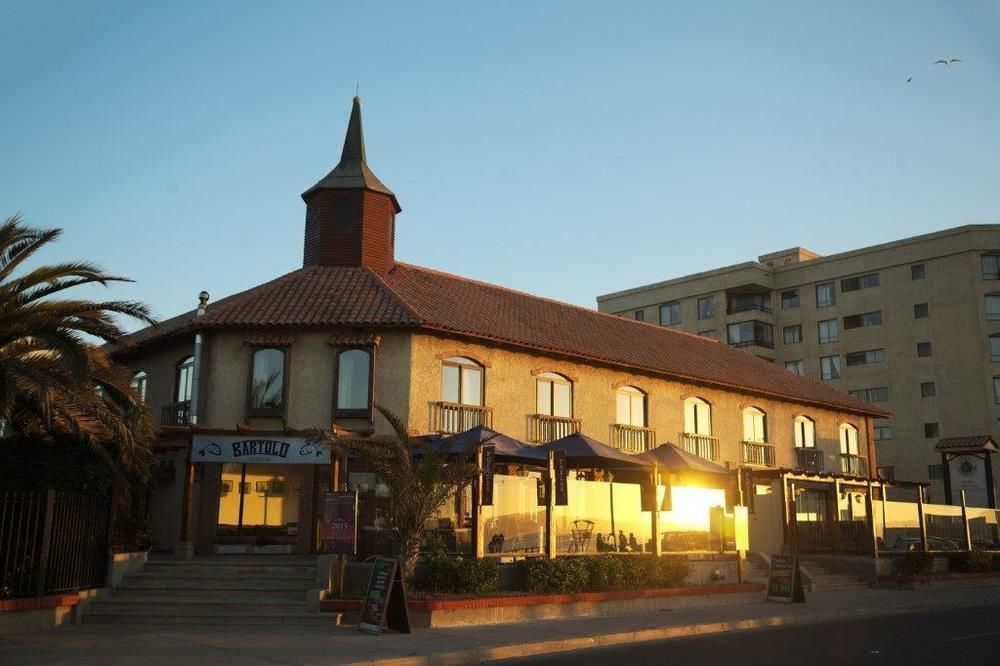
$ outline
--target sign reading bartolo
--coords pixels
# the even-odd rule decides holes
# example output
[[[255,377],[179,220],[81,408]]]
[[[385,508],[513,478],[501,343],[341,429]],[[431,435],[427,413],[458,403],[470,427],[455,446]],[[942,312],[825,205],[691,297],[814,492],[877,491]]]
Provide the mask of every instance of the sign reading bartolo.
[[[330,452],[328,448],[309,441],[302,437],[273,437],[265,435],[224,435],[194,434],[191,458],[193,462],[313,464],[330,464]]]

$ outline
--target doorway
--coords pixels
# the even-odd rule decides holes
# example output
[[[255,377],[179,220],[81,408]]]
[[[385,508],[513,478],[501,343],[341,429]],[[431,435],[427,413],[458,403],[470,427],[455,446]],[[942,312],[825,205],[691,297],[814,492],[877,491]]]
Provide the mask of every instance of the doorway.
[[[304,466],[283,464],[224,463],[220,483],[218,517],[214,551],[218,553],[293,553],[299,534],[299,503]]]

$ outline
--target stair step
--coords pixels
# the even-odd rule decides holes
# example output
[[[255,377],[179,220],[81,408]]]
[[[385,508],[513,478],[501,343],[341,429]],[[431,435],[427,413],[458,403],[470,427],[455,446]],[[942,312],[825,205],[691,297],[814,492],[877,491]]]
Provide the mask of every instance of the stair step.
[[[254,611],[286,613],[298,613],[308,611],[304,598],[297,601],[287,600],[263,600],[252,598],[223,600],[208,598],[169,597],[156,599],[127,597],[123,598],[112,597],[91,602],[90,610],[144,613],[151,611],[193,615],[208,613],[224,614]]]
[[[140,597],[147,598],[152,596],[165,597],[183,597],[200,596],[204,598],[208,596],[229,598],[234,597],[265,600],[270,601],[280,600],[299,601],[303,599],[306,589],[297,587],[291,588],[275,588],[263,590],[251,587],[238,588],[236,587],[208,590],[202,587],[166,587],[146,586],[134,587],[126,585],[115,588],[114,597]]]
[[[140,613],[128,611],[111,611],[99,609],[92,609],[84,615],[84,622],[98,624],[154,624],[245,625],[325,626],[338,625],[341,620],[341,613],[293,613],[241,612],[191,614],[187,613],[161,612],[150,610]]]
[[[178,562],[150,562],[145,565],[143,572],[160,575],[177,575],[190,576],[194,575],[237,576],[261,575],[270,576],[315,576],[315,565],[298,564],[290,565],[250,563],[244,564],[217,564]]]
[[[249,577],[231,578],[164,576],[157,576],[142,574],[129,575],[123,582],[124,585],[133,588],[176,588],[211,590],[242,589],[277,590],[303,590],[310,589],[315,584],[315,578],[271,578]]]

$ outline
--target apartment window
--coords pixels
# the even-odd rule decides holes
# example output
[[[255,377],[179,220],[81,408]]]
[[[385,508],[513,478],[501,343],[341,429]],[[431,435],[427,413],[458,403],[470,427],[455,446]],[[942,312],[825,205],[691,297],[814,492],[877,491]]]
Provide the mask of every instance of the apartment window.
[[[616,424],[639,427],[646,427],[646,394],[634,386],[623,386],[616,391]]]
[[[805,375],[805,369],[803,360],[794,360],[785,362],[785,368],[791,372],[795,374],[801,375]]]
[[[743,408],[743,441],[759,443],[767,443],[766,417],[765,412],[755,407]]]
[[[895,481],[895,475],[894,466],[881,466],[877,468],[877,477],[882,480],[887,481]]]
[[[983,279],[995,280],[1000,279],[1000,254],[985,254],[981,256],[981,266]]]
[[[879,273],[872,273],[864,275],[841,280],[841,293],[879,286]]]
[[[932,342],[921,342],[917,344],[917,357],[927,357],[932,356]]]
[[[833,356],[825,356],[820,358],[821,366],[821,379],[826,380],[836,379],[840,378],[840,357],[835,355]]]
[[[925,423],[924,426],[925,438],[934,438],[939,437],[939,424],[936,422],[932,422],[930,423]]]
[[[815,448],[815,422],[807,416],[799,416],[794,419],[795,439],[795,448]]]
[[[680,304],[679,300],[662,304],[659,309],[660,323],[662,325],[673,325],[681,323]]]
[[[711,405],[701,398],[694,397],[688,398],[684,401],[684,430],[685,434],[694,434],[710,436],[712,434],[711,411]]]
[[[286,361],[286,351],[278,348],[261,348],[253,351],[251,362],[250,413],[257,415],[280,415],[284,408],[284,394],[285,384],[284,380]]]
[[[993,387],[995,403],[1000,404],[1000,376],[994,376],[993,379]]]
[[[441,401],[473,406],[483,406],[484,373],[483,367],[472,359],[456,356],[445,359],[442,363]]]
[[[837,342],[839,338],[838,323],[836,319],[831,319],[818,322],[818,338],[820,344],[824,344]]]
[[[140,403],[145,403],[146,398],[147,374],[145,371],[139,371],[134,374],[130,382],[130,386],[135,392],[138,395]]]
[[[727,325],[728,344],[738,347],[754,345],[773,349],[773,327],[769,324],[757,321],[748,321]]]
[[[888,387],[873,387],[870,388],[850,390],[849,393],[853,396],[861,400],[868,402],[887,402],[889,394]]]
[[[881,325],[881,311],[875,311],[861,314],[848,316],[844,317],[844,326],[845,330],[863,327]]]
[[[731,314],[755,310],[761,311],[767,313],[771,313],[770,300],[770,293],[763,294],[757,293],[727,293],[727,313]]]
[[[800,305],[799,289],[783,291],[781,294],[781,305],[782,309],[787,309],[798,308]]]
[[[698,319],[706,319],[714,317],[714,309],[715,301],[714,296],[706,296],[698,299]]]
[[[570,418],[573,414],[573,385],[569,379],[556,373],[547,372],[538,376],[536,382],[536,414]]]
[[[840,450],[842,455],[858,455],[858,429],[854,426],[850,424],[842,424],[840,427]]]
[[[932,464],[928,466],[928,478],[931,480],[944,480],[944,469],[942,464]]]
[[[1000,334],[994,334],[989,337],[989,348],[991,361],[1000,361]]]
[[[700,336],[716,340],[718,339],[718,332],[714,329],[710,329],[708,330],[702,331],[697,334]]]
[[[192,355],[181,360],[175,367],[175,379],[174,402],[177,403],[190,401],[192,392],[193,372],[194,359]]]
[[[987,320],[1000,320],[1000,293],[991,293],[985,295],[985,307]]]
[[[885,362],[886,358],[885,349],[876,349],[847,353],[845,356],[847,365],[850,366],[873,364]]]
[[[927,318],[929,315],[929,307],[927,303],[914,304],[914,317],[918,319],[921,318]]]
[[[928,397],[932,397],[936,396],[936,386],[935,382],[922,382],[920,385],[920,392],[922,398]]]
[[[817,307],[829,307],[836,304],[835,286],[833,282],[816,285],[816,301]]]
[[[345,348],[336,353],[336,367],[335,416],[366,418],[370,416],[372,392],[372,353],[370,349],[356,348]]]
[[[791,326],[787,326],[783,328],[783,338],[785,344],[791,344],[800,343],[802,340],[802,330],[801,325],[795,325]]]
[[[637,310],[634,314],[634,319],[638,321],[644,321],[644,310]]]
[[[924,264],[917,264],[911,266],[911,280],[918,280],[925,279],[926,275],[926,269]]]
[[[892,426],[875,426],[873,430],[874,438],[875,441],[884,441],[892,439]]]

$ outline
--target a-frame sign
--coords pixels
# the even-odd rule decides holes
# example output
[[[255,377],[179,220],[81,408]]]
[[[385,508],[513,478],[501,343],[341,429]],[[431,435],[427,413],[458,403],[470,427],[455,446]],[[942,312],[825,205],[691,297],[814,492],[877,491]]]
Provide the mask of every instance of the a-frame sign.
[[[384,628],[403,633],[410,633],[410,624],[404,586],[398,560],[393,558],[376,558],[363,601],[359,626],[359,630],[376,635],[382,633]]]

